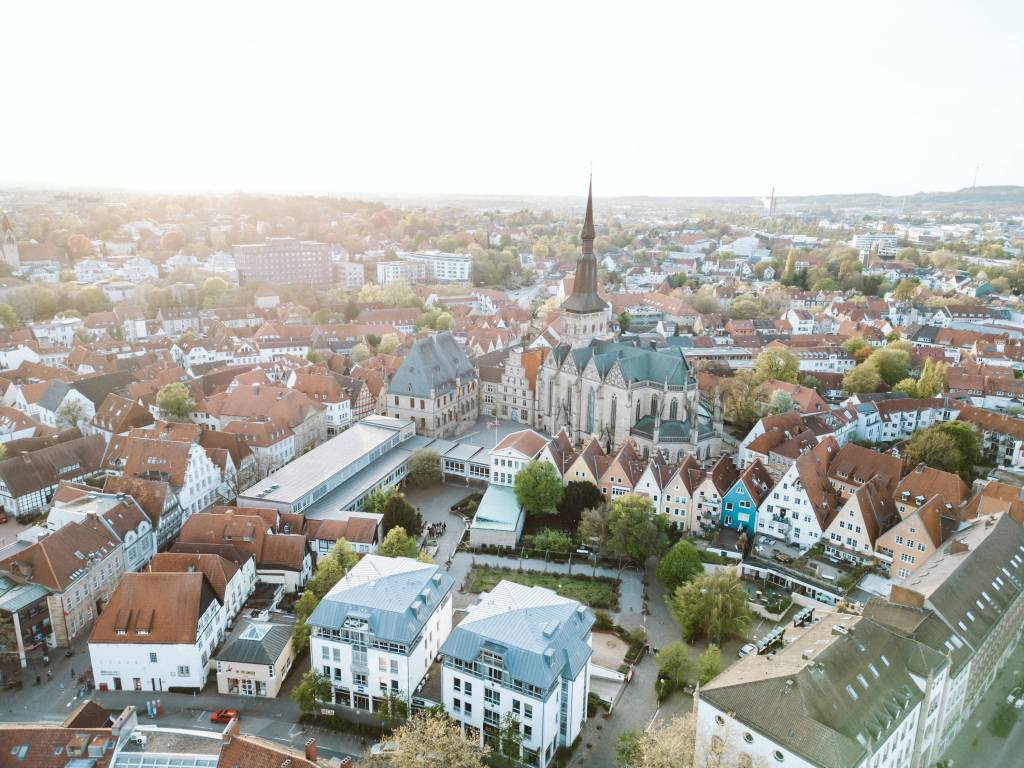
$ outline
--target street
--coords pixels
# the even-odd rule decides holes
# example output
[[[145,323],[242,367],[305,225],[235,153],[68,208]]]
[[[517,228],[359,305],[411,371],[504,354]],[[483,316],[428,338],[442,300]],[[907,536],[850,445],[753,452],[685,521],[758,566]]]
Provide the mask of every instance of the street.
[[[981,701],[943,756],[955,768],[972,768],[976,766],[1014,766],[1024,764],[1024,717],[1020,718],[1007,738],[1003,739],[991,734],[987,727],[1000,705],[1005,703],[1007,695],[1015,686],[1024,684],[1024,643],[1019,643],[989,691]]]

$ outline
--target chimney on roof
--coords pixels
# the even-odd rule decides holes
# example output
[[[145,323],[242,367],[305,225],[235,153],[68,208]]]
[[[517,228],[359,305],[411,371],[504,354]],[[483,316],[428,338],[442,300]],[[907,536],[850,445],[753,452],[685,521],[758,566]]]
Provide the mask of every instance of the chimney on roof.
[[[959,554],[969,551],[969,547],[963,539],[956,539],[951,542],[948,552],[952,555]]]
[[[304,752],[306,760],[315,763],[317,760],[317,742],[316,738],[309,738],[305,744]]]

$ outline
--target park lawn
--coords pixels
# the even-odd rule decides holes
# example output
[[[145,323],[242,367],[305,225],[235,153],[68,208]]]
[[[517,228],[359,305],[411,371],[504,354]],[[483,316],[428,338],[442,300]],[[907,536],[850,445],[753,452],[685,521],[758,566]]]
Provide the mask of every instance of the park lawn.
[[[577,600],[581,603],[595,609],[618,610],[618,585],[610,579],[594,579],[584,576],[570,576],[565,574],[510,570],[483,566],[474,566],[469,577],[469,591],[476,593],[489,591],[503,579],[529,586],[538,586],[548,588],[565,597]]]

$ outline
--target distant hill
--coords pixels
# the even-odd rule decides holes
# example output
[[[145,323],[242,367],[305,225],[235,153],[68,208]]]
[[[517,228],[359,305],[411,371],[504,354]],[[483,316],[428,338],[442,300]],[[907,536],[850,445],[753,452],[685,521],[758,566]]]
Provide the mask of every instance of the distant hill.
[[[980,186],[945,192],[922,192],[906,196],[890,196],[877,193],[848,193],[802,196],[778,196],[776,202],[778,211],[837,211],[848,209],[889,212],[898,211],[909,213],[924,211],[1006,213],[1024,213],[1024,186]],[[421,204],[433,207],[449,206],[476,209],[495,209],[510,210],[523,209],[563,211],[582,207],[583,198],[550,196],[470,195],[439,195],[411,196],[368,196],[385,202]],[[699,211],[725,210],[754,211],[763,209],[762,198],[753,196],[694,196],[672,197],[632,196],[596,198],[600,205],[608,209]]]

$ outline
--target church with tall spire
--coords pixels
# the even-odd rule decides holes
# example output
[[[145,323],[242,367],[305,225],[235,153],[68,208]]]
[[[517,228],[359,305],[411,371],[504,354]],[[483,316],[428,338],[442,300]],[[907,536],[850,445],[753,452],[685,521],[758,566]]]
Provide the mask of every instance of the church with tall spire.
[[[592,340],[606,337],[608,330],[608,303],[599,296],[597,289],[597,262],[593,249],[595,234],[591,180],[589,185],[585,216],[581,234],[582,249],[576,268],[571,295],[562,303],[562,341],[574,347],[586,346]]]
[[[644,459],[659,452],[668,462],[680,462],[689,454],[702,462],[722,455],[723,415],[721,396],[703,397],[681,347],[654,344],[647,340],[608,337],[608,304],[597,292],[597,263],[593,249],[595,236],[592,191],[588,191],[587,207],[581,236],[582,246],[571,293],[561,306],[561,335],[558,344],[551,349],[538,370],[534,426],[553,435],[563,431],[574,445],[580,446],[595,437],[607,453],[616,450],[629,440]]]

